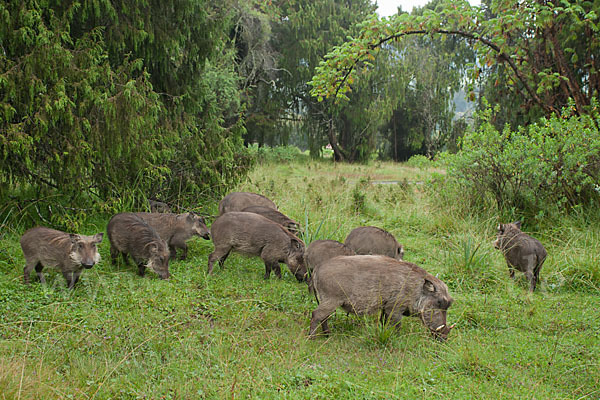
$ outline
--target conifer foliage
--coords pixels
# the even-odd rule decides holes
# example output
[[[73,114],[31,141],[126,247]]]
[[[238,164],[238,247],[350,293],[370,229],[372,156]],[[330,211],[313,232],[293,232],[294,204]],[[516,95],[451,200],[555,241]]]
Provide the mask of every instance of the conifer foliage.
[[[232,17],[226,7],[218,8],[208,1],[188,0],[148,1],[128,0],[36,1],[8,0],[0,4],[0,170],[0,196],[4,202],[23,210],[31,200],[80,207],[118,208],[124,199],[135,201],[147,195],[184,203],[210,193],[218,194],[242,173],[247,163],[240,154],[242,126],[238,117],[240,104],[237,77],[228,38]],[[47,207],[36,207],[38,216],[44,218]]]

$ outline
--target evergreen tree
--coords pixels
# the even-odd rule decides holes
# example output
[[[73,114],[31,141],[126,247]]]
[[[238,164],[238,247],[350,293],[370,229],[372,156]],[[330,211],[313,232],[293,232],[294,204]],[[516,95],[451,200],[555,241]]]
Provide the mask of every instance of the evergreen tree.
[[[0,164],[3,173],[0,177],[1,198],[12,198],[19,207],[24,207],[26,199],[83,206],[91,203],[110,208],[122,207],[124,199],[134,200],[152,196],[187,205],[197,202],[200,195],[221,194],[243,169],[247,159],[236,155],[241,145],[240,99],[233,51],[229,45],[229,32],[233,23],[231,9],[206,1],[181,0],[140,2],[127,0],[113,2],[100,0],[40,2],[11,0],[0,4]],[[53,211],[40,211],[35,218],[56,217],[57,205]]]

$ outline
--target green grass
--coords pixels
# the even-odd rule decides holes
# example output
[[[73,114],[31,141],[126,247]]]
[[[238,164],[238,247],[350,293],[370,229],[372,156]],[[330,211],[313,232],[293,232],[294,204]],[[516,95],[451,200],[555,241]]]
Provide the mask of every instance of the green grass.
[[[75,290],[69,292],[60,273],[47,272],[47,284],[22,285],[23,258],[18,242],[20,229],[4,229],[0,242],[0,399],[64,398],[69,399],[187,399],[206,398],[317,399],[346,398],[361,399],[418,398],[589,399],[600,398],[600,259],[600,231],[597,215],[568,216],[538,226],[533,234],[544,243],[550,255],[543,268],[538,292],[527,294],[528,284],[522,275],[512,282],[501,254],[492,248],[497,220],[494,215],[474,215],[460,206],[460,198],[440,190],[442,183],[419,183],[443,177],[443,171],[423,170],[385,162],[354,166],[327,162],[308,161],[269,164],[258,167],[238,189],[260,192],[273,199],[282,211],[305,226],[305,241],[328,238],[342,240],[356,225],[378,225],[393,233],[406,248],[406,258],[446,281],[455,300],[449,312],[449,323],[458,323],[445,344],[433,340],[417,318],[405,318],[399,331],[380,325],[377,314],[366,318],[345,315],[340,309],[330,320],[331,337],[306,340],[311,313],[317,305],[304,284],[298,284],[283,265],[284,278],[263,280],[264,267],[259,259],[231,255],[223,270],[217,266],[212,276],[206,276],[207,258],[213,244],[198,238],[190,241],[189,260],[172,262],[170,281],[162,281],[151,272],[139,279],[133,266],[110,266],[107,238],[99,247],[104,261],[85,273]],[[92,219],[83,225],[83,234],[103,230],[108,219]],[[396,180],[400,184],[371,184],[381,180]]]

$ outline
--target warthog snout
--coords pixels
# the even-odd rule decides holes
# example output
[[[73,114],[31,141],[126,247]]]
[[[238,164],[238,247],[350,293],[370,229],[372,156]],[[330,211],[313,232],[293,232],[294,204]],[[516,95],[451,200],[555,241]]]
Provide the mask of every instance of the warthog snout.
[[[296,279],[300,282],[302,282],[306,281],[306,273],[302,273],[296,272],[295,275]]]
[[[432,334],[435,338],[436,339],[441,342],[445,342],[447,339],[450,332],[455,326],[456,324],[451,325],[449,326],[445,324],[439,325],[436,329],[431,331]]]

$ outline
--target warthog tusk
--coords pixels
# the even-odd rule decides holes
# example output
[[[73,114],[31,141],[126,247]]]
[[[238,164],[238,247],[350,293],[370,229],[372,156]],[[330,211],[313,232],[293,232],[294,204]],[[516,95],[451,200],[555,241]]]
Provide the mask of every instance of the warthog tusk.
[[[445,324],[443,324],[439,326],[435,329],[436,332],[441,330],[441,329],[445,327]]]
[[[449,325],[449,329],[453,329],[456,325],[456,323],[452,324],[450,327]]]

